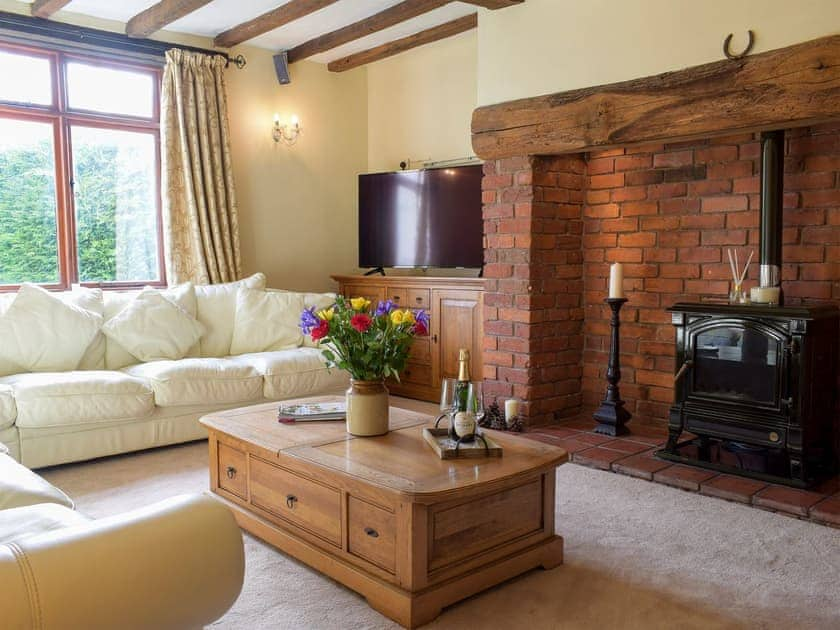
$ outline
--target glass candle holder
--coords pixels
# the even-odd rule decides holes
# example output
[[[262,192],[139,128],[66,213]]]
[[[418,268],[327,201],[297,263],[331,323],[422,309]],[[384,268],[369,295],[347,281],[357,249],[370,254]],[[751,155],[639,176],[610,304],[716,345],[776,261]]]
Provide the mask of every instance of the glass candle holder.
[[[749,298],[741,283],[732,283],[729,294],[729,304],[745,304],[749,303]]]

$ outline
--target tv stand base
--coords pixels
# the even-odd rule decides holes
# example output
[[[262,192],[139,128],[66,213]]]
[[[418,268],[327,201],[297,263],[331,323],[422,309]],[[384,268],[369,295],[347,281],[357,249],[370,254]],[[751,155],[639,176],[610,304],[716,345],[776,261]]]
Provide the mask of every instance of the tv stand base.
[[[377,273],[383,275],[381,276],[386,276],[384,269],[381,267],[376,267],[376,268],[368,270],[368,271],[364,273],[364,276],[371,276],[377,274]]]

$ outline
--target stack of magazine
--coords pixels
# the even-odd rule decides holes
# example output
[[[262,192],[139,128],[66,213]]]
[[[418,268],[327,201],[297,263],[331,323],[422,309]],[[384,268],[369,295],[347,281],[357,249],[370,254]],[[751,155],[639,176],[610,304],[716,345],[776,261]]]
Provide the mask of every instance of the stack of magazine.
[[[346,404],[343,402],[330,402],[326,403],[318,403],[296,404],[281,405],[279,409],[278,418],[280,422],[287,423],[310,421],[321,421],[344,420],[346,417]]]

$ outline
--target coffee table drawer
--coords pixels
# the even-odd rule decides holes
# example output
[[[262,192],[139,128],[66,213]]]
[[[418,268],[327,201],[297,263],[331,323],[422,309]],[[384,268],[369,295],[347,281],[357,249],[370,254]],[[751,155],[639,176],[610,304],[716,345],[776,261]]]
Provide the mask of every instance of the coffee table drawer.
[[[289,521],[337,546],[341,545],[341,496],[338,490],[321,484],[256,458],[252,457],[250,471],[251,503],[256,506]]]
[[[247,499],[247,461],[245,453],[222,443],[218,443],[218,483],[221,488],[238,496],[243,499]]]
[[[541,479],[536,479],[522,485],[507,489],[447,508],[435,511],[432,516],[430,542],[431,546],[429,567],[433,570],[480,553],[499,545],[507,543],[525,535],[539,532],[543,526],[543,496]]]
[[[395,514],[359,499],[350,496],[348,500],[348,538],[349,552],[354,555],[366,560],[392,573],[395,573],[395,543],[396,523]]]

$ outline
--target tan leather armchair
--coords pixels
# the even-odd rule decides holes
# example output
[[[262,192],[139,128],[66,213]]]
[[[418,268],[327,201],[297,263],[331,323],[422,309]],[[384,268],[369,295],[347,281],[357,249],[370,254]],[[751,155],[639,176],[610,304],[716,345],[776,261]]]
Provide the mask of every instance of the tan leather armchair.
[[[118,516],[80,523],[26,537],[0,546],[0,591],[2,595],[1,625],[5,629],[86,629],[179,629],[200,627],[221,617],[239,596],[244,576],[244,554],[242,536],[230,510],[209,496],[192,495],[174,498]],[[54,510],[67,510],[59,506],[45,506]],[[43,507],[31,506],[23,510]]]

